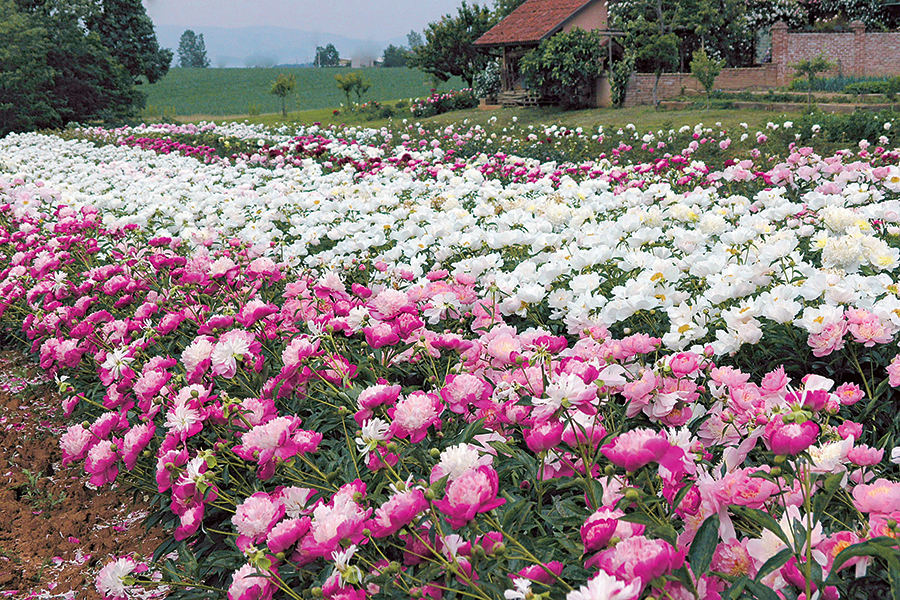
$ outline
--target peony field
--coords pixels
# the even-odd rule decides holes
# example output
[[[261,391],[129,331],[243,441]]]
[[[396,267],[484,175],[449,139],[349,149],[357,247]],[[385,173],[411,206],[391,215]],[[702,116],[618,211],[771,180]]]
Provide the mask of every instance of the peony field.
[[[630,125],[610,129],[462,123],[428,127],[410,120],[382,129],[314,125],[270,127],[241,123],[69,128],[49,133],[10,134],[0,140],[0,335],[4,346],[29,355],[59,392],[53,408],[67,423],[49,439],[92,488],[136,490],[150,501],[145,523],[165,532],[152,551],[109,556],[89,567],[91,586],[103,599],[354,600],[815,600],[900,598],[900,121],[872,121],[869,139],[838,140],[812,116],[757,128],[706,123],[647,132]]]

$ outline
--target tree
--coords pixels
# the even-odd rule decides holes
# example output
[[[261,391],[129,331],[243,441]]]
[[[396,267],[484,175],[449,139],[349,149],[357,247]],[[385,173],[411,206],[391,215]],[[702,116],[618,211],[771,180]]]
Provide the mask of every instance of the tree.
[[[287,118],[286,103],[286,97],[292,93],[296,86],[296,80],[294,74],[286,74],[282,73],[277,76],[270,89],[270,93],[281,98],[282,106],[282,115]]]
[[[206,54],[205,43],[203,38],[203,34],[196,35],[194,31],[188,29],[181,36],[178,49],[179,64],[181,67],[200,68],[206,68],[210,64]]]
[[[321,67],[338,66],[340,62],[339,53],[333,44],[330,43],[323,47],[319,45],[316,49],[315,61],[314,63],[316,67]]]
[[[11,131],[21,131],[38,128],[58,126],[61,120],[51,102],[55,73],[47,63],[49,47],[47,31],[29,15],[20,11],[13,0],[0,0],[0,39],[4,40],[0,47],[0,138]]]
[[[835,64],[827,60],[824,55],[820,54],[811,59],[806,59],[790,65],[795,71],[795,77],[807,77],[808,99],[808,106],[811,110],[814,80],[818,74],[829,70],[835,68]]]
[[[172,60],[173,54],[171,50],[159,48],[152,21],[146,12],[141,0],[91,0],[83,21],[88,30],[98,35],[101,42],[109,51],[114,59],[123,66],[136,83],[143,76],[151,83],[157,81],[167,73]]]
[[[407,35],[407,44],[410,49],[414,50],[419,47],[424,45],[424,42],[420,33],[416,32],[415,30],[411,30]]]
[[[506,17],[522,4],[523,4],[525,0],[495,0],[495,10],[498,20]]]
[[[453,76],[459,76],[471,87],[475,75],[484,69],[490,58],[475,47],[474,42],[496,23],[496,17],[490,9],[474,4],[470,6],[464,0],[458,10],[456,17],[445,15],[440,20],[429,24],[425,32],[425,44],[415,49],[411,56],[408,64],[429,74],[439,81],[446,81]]]
[[[716,80],[724,65],[724,60],[716,60],[711,58],[703,47],[694,51],[690,65],[691,72],[704,88],[707,99],[706,108],[709,109],[710,105],[710,95]]]
[[[360,72],[350,72],[348,73],[335,75],[335,79],[338,87],[345,95],[348,108],[351,104],[351,94],[356,94],[358,102],[361,101],[362,95],[370,89],[371,84],[368,80],[364,78]]]
[[[135,116],[144,103],[144,95],[134,89],[134,77],[115,58],[96,32],[85,29],[86,10],[90,8],[90,2],[51,0],[40,1],[22,0],[14,4],[4,0],[2,24],[6,27],[11,23],[22,25],[15,34],[3,35],[2,56],[19,56],[18,61],[3,60],[0,96],[16,90],[23,93],[12,102],[2,101],[3,129],[16,130],[65,125],[69,122],[84,122],[97,120],[118,121]],[[23,86],[22,74],[34,79]]]
[[[593,86],[596,79],[604,70],[605,56],[601,35],[596,32],[588,32],[577,28],[568,32],[560,33],[542,41],[539,46],[524,56],[521,62],[521,70],[528,88],[539,91],[542,96],[547,96],[557,99],[565,108],[577,108],[589,106],[593,96]]]
[[[391,44],[384,50],[382,64],[383,67],[402,67],[407,65],[409,55],[409,51],[405,48],[401,46],[396,46]]]
[[[679,64],[679,49],[680,41],[674,30],[680,23],[679,17],[684,14],[680,9],[680,3],[657,0],[620,0],[611,8],[613,25],[625,30],[624,44],[626,57],[632,61],[636,70],[644,72],[652,72],[656,74],[652,94],[653,105],[658,106],[658,85],[663,71],[675,69]]]

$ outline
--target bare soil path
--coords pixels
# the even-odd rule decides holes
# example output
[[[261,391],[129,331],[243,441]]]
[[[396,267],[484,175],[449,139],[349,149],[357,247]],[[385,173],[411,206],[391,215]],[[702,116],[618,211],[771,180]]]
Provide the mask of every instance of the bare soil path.
[[[37,365],[17,351],[0,350],[0,599],[40,599],[91,600],[101,598],[94,586],[95,575],[111,557],[126,555],[148,557],[158,545],[164,534],[161,530],[146,531],[141,522],[148,510],[147,505],[121,486],[99,490],[88,488],[81,464],[62,467],[58,438],[67,425],[63,416],[56,386]]]

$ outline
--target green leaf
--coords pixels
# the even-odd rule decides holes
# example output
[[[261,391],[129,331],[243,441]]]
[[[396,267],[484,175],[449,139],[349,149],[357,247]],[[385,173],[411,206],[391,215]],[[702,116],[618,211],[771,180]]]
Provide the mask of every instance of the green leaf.
[[[793,555],[791,548],[784,548],[766,561],[760,568],[756,577],[756,581],[760,580],[771,572],[781,567],[788,562]]]
[[[841,483],[845,475],[844,473],[836,473],[828,476],[823,483],[823,488],[820,492],[816,494],[813,506],[813,522],[818,522],[822,514],[837,491],[841,487]]]
[[[752,580],[748,580],[745,587],[759,600],[781,600],[779,596],[770,588],[762,584]]]
[[[729,508],[734,514],[751,521],[763,528],[772,532],[787,545],[792,544],[779,524],[767,513],[761,510],[735,505],[731,505]]]
[[[713,514],[702,523],[690,547],[688,554],[688,560],[694,573],[701,574],[707,572],[709,566],[712,560],[718,542],[719,534],[718,536],[719,520],[718,515]]]

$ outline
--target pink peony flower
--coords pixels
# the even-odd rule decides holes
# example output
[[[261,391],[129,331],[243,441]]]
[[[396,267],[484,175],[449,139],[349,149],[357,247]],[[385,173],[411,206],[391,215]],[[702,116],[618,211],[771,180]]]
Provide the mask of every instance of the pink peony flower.
[[[451,526],[456,529],[462,527],[474,518],[476,514],[490,511],[504,504],[506,500],[498,497],[498,474],[492,467],[482,465],[476,468],[470,469],[460,476],[449,482],[446,489],[445,498],[434,502],[434,506],[446,516]]]
[[[440,416],[444,408],[442,403],[436,396],[420,391],[415,391],[405,397],[400,399],[389,412],[393,420],[390,427],[391,432],[396,436],[402,438],[409,437],[410,443],[416,443],[425,438],[429,426],[434,425],[436,429],[440,428],[441,421]]]
[[[858,385],[851,383],[845,383],[837,387],[834,393],[836,394],[841,404],[845,406],[849,406],[854,404],[864,398],[865,394],[863,390]]]
[[[884,449],[878,449],[872,448],[866,445],[858,445],[847,452],[847,459],[854,464],[858,466],[873,466],[879,463],[884,458]]]
[[[370,528],[374,537],[378,538],[388,536],[409,524],[420,514],[429,508],[422,489],[413,489],[395,494],[376,510],[374,516],[370,522]]]
[[[113,482],[118,474],[117,456],[114,450],[112,441],[108,440],[101,440],[89,449],[85,462],[85,471],[91,475],[90,480],[91,484],[98,486]]]
[[[900,386],[900,354],[897,354],[892,360],[886,369],[889,376],[889,385],[892,387],[896,387]]]
[[[805,450],[815,442],[820,432],[819,426],[812,421],[784,423],[783,418],[775,417],[766,425],[764,437],[773,453],[781,455],[795,455]]]
[[[878,478],[871,484],[859,484],[853,490],[852,494],[855,507],[861,512],[868,513],[888,513],[900,509],[900,482],[893,482],[883,478]]]
[[[247,564],[234,573],[231,584],[228,590],[227,595],[228,600],[271,600],[277,587],[271,579],[251,565]]]
[[[241,551],[245,551],[249,545],[258,543],[266,539],[271,529],[284,514],[285,510],[280,501],[274,500],[266,492],[256,492],[238,505],[231,521],[238,533],[236,544]]]
[[[841,320],[842,321],[830,323],[824,327],[820,333],[816,334],[811,334],[808,339],[808,344],[813,350],[814,356],[819,357],[827,356],[834,352],[843,348],[845,341],[843,337],[847,331],[847,321]]]
[[[650,539],[641,535],[628,538],[618,543],[612,548],[602,551],[597,557],[596,563],[604,571],[624,581],[639,581],[641,590],[653,580],[682,566],[685,558],[683,551],[678,551],[667,542],[659,539]]]
[[[536,453],[539,453],[554,448],[561,442],[563,431],[563,424],[558,421],[544,421],[535,424],[533,427],[523,430],[524,439],[529,449]]]
[[[271,528],[266,538],[267,545],[270,552],[275,553],[284,552],[298,541],[309,531],[311,522],[309,517],[302,517],[300,518],[291,518],[281,521]]]
[[[657,462],[674,473],[680,466],[684,453],[680,448],[669,443],[664,434],[644,428],[638,428],[623,433],[602,447],[601,452],[613,463],[624,468],[627,472],[632,472],[652,462]]]
[[[582,587],[567,594],[566,600],[636,600],[642,588],[640,580],[632,580],[628,583],[603,571],[600,571]]]

